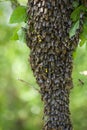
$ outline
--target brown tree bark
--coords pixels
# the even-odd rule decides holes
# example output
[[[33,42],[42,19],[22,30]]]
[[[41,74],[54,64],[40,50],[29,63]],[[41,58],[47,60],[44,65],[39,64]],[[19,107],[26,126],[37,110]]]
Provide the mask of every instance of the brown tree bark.
[[[40,87],[41,97],[44,103],[44,122],[43,130],[71,130],[73,129],[72,124],[70,119],[69,100],[70,91],[73,86],[72,81],[72,76],[71,78],[73,66],[73,60],[72,56],[73,52],[77,46],[78,40],[78,31],[75,37],[69,38],[69,32],[72,23],[70,19],[70,16],[73,10],[72,4],[73,0],[29,0],[28,5],[28,18],[29,16],[28,22],[27,43],[27,44],[31,50],[30,57],[30,61],[31,67],[38,83]]]

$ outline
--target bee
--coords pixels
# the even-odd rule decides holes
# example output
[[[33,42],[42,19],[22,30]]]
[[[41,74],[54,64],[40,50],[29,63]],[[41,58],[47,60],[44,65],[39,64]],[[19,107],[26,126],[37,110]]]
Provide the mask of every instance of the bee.
[[[42,39],[40,35],[38,35],[37,38],[38,38],[38,42],[41,43],[42,41]]]

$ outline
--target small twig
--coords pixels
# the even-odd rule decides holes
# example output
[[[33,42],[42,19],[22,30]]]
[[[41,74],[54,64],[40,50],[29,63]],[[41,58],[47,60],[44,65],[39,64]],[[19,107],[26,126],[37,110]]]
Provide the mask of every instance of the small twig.
[[[80,79],[78,79],[79,83],[82,85],[84,85],[84,82]]]
[[[36,90],[40,93],[40,90],[35,87],[32,86],[29,82],[25,81],[22,79],[17,79],[20,81],[24,83],[30,87],[34,88]]]

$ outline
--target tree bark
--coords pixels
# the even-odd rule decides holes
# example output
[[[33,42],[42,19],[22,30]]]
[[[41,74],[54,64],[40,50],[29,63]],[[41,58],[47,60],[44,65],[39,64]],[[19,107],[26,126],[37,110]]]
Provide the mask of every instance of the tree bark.
[[[31,67],[36,78],[36,80],[40,87],[41,97],[44,103],[44,122],[43,130],[71,130],[73,129],[72,124],[70,119],[69,100],[70,91],[73,86],[72,81],[72,76],[71,78],[73,66],[73,60],[72,56],[73,52],[77,46],[78,40],[78,32],[77,32],[75,37],[69,38],[69,32],[72,23],[70,19],[71,12],[73,11],[72,2],[74,0],[29,0],[28,5],[28,18],[29,16],[28,22],[27,43],[27,44],[31,50],[30,57],[30,61]]]

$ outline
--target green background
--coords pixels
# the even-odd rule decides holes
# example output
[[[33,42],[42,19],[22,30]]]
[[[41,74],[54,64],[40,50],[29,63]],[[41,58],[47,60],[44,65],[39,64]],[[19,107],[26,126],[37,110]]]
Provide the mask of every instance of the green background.
[[[14,24],[14,25],[9,24],[9,19],[12,12],[11,3],[7,1],[0,2],[0,130],[41,130],[43,123],[43,103],[41,102],[41,98],[39,92],[34,88],[39,88],[36,82],[30,67],[30,65],[28,61],[29,57],[29,50],[25,43],[18,41],[13,41],[12,38],[14,34],[13,32],[15,32],[21,25]],[[80,74],[80,72],[87,70],[87,48],[85,45],[82,47],[78,47],[78,48],[76,52],[76,56],[74,60],[73,71],[72,77],[73,77],[74,84],[74,88],[71,92],[70,98],[71,102],[70,101],[71,117],[74,126],[74,130],[87,130],[87,76],[83,75]],[[22,4],[26,4],[26,1],[20,0],[19,2]],[[81,79],[84,83],[84,85],[81,84],[78,79]]]

